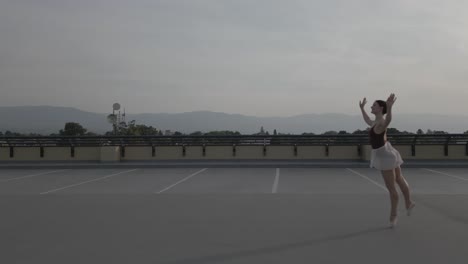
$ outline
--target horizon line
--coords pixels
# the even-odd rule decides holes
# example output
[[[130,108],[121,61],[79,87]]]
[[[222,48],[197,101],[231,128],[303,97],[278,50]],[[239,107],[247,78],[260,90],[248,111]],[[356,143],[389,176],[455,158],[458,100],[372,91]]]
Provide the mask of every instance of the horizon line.
[[[178,112],[149,112],[129,113],[126,109],[126,115],[156,114],[175,114],[198,113],[202,112],[213,113],[217,113],[231,115],[237,115],[250,117],[269,118],[287,118],[308,115],[327,115],[331,114],[353,116],[361,116],[361,114],[359,113],[354,114],[338,112],[333,112],[311,113],[304,113],[285,116],[261,116],[250,114],[232,113],[219,111],[209,110],[197,110]],[[64,108],[75,109],[83,112],[99,114],[110,114],[111,112],[106,113],[90,111],[84,110],[80,108],[73,106],[65,106],[43,105],[20,105],[16,106],[0,106],[0,108],[11,108],[34,107],[43,107],[60,108]],[[404,112],[402,113],[398,113],[398,115],[422,115],[445,116],[459,116],[468,117],[468,114],[458,114],[436,113],[418,113]]]

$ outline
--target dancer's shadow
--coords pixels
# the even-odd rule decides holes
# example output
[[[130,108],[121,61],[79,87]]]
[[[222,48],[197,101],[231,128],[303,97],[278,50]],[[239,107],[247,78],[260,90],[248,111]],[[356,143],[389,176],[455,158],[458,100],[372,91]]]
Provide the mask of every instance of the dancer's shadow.
[[[218,263],[224,261],[267,254],[272,253],[277,253],[281,251],[285,251],[295,249],[323,244],[329,242],[343,240],[377,232],[378,232],[390,229],[387,227],[378,227],[365,230],[339,235],[322,238],[314,239],[298,242],[279,245],[239,251],[230,253],[220,253],[222,254],[203,256],[183,259],[174,261],[164,262],[168,264],[173,264],[214,263]]]

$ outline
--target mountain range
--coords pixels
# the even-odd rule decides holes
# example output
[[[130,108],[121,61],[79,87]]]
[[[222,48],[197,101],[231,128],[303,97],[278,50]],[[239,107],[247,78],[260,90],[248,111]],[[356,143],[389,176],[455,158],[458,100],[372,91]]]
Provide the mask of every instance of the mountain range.
[[[196,131],[206,132],[220,130],[238,131],[243,134],[250,134],[259,132],[262,127],[272,135],[274,129],[279,133],[301,134],[305,132],[317,134],[332,130],[337,131],[343,130],[350,132],[367,127],[360,114],[352,115],[336,113],[316,114],[306,114],[287,117],[260,117],[205,111],[195,111],[182,113],[126,114],[126,121],[135,120],[136,124],[142,124],[155,127],[164,131],[168,130],[189,133]],[[107,114],[101,113],[86,112],[75,108],[50,106],[18,106],[14,107],[0,107],[0,132],[8,131],[23,133],[38,133],[46,135],[57,132],[68,122],[78,122],[89,131],[101,134],[112,130],[112,126],[107,120]],[[394,114],[391,126],[401,131],[415,132],[419,129],[425,130],[440,130],[452,133],[462,133],[468,130],[468,115],[412,114],[399,114]]]

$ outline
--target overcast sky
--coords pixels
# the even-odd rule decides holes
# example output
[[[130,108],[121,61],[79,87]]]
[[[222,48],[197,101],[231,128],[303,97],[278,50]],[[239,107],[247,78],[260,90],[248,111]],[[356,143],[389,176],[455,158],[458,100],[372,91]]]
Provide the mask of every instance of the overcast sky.
[[[176,113],[203,110],[261,116],[288,116],[310,113],[338,113],[359,114],[358,101],[365,95],[370,102],[367,107],[376,99],[385,99],[391,91],[397,94],[395,113],[423,113],[466,114],[468,107],[468,1],[400,0],[383,1],[369,0],[281,0],[0,0],[0,106],[45,105],[76,107],[83,110],[103,113],[111,111],[113,102],[118,102],[130,113]]]

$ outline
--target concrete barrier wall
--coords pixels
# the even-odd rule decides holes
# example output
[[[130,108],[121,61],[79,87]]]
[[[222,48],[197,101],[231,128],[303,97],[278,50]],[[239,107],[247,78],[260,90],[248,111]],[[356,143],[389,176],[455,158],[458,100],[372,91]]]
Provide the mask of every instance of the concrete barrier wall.
[[[464,145],[451,145],[450,147],[449,145],[448,152],[449,156],[447,157],[450,159],[464,159],[468,160],[468,156],[466,154],[466,146]]]
[[[206,154],[205,158],[208,159],[233,159],[237,157],[233,156],[233,146],[207,146],[206,149]]]
[[[85,160],[96,161],[100,160],[101,147],[75,147],[75,160]]]
[[[448,156],[445,156],[444,147],[443,145],[416,145],[415,152],[415,156],[410,158],[417,159],[468,159],[468,156],[465,155],[465,145],[448,145]]]
[[[152,158],[152,148],[150,147],[125,147],[125,156],[120,158],[122,161],[129,160],[127,161],[136,160],[148,160]]]
[[[126,154],[124,160],[148,160],[155,159],[153,160],[176,159],[180,159],[183,157],[182,152],[182,146],[155,146],[155,155],[156,156],[152,157],[152,147],[126,147]],[[140,151],[144,152],[137,155],[134,155]]]
[[[9,147],[0,147],[0,161],[10,160],[8,159],[10,159],[9,155],[10,151]]]
[[[18,148],[14,148],[14,157],[12,158],[9,157],[10,149],[6,147],[7,153],[7,160],[12,161],[40,161],[44,159],[40,157],[40,148],[38,147],[16,147]]]
[[[371,145],[362,145],[361,149],[362,151],[362,155],[361,159],[365,161],[370,161],[371,157],[371,152],[372,148]]]
[[[32,161],[36,160],[40,161],[41,160],[40,155],[40,148],[32,147],[23,147],[19,148],[14,148],[14,154],[15,160],[24,161]]]
[[[337,159],[343,160],[344,159],[354,160],[359,159],[366,160],[370,159],[371,148],[368,144],[361,147],[361,156],[359,155],[357,146],[329,146],[328,151],[328,157],[326,154],[326,146],[297,146],[297,155],[294,151],[294,146],[266,146],[266,155],[264,155],[264,146],[235,146],[235,155],[233,155],[233,146],[205,146],[205,155],[203,155],[203,146],[186,146],[184,155],[182,146],[156,146],[153,157],[152,147],[125,147],[124,157],[121,157],[120,147],[113,146],[97,147],[75,147],[75,158],[71,157],[70,147],[44,147],[44,156],[40,157],[40,147],[18,147],[14,148],[14,157],[10,158],[10,147],[0,147],[0,161],[91,161],[118,162],[122,160],[142,160],[207,159],[213,160],[214,159],[326,159],[330,160]],[[444,145],[416,145],[416,155],[412,157],[411,145],[393,145],[401,154],[403,159],[454,159],[459,160],[464,159],[468,160],[468,156],[465,153],[466,149],[465,145],[449,145],[448,150],[448,157],[444,153]]]
[[[152,151],[152,147],[125,147],[125,157],[121,158],[123,160],[161,160],[184,159],[231,159],[235,158],[233,155],[232,146],[205,146],[205,155],[203,155],[203,146],[186,146],[185,149],[185,155],[184,155],[182,146],[155,146],[154,153],[154,157]]]
[[[265,158],[263,154],[263,146],[237,146],[236,149],[236,159],[263,159]]]
[[[40,159],[45,161],[62,160],[66,161],[67,160],[72,160],[71,156],[70,147],[48,147],[50,148],[44,147],[44,156]]]
[[[262,146],[238,146],[237,149],[238,149],[237,153],[236,158],[241,159],[245,159],[249,157],[259,159],[298,159],[294,154],[294,146],[265,146],[265,148]]]
[[[271,159],[298,159],[298,157],[294,155],[294,146],[267,146],[266,149],[266,154],[267,155],[262,158]],[[298,149],[298,154],[299,152],[299,147]]]
[[[13,158],[10,157],[10,147],[0,147],[0,160],[7,161],[75,161],[73,160],[82,161],[99,161],[101,148],[99,147],[75,147],[74,149],[75,153],[74,157],[71,157],[71,147],[43,147],[43,157],[41,157],[40,152],[40,147],[20,147],[14,148],[13,153]]]
[[[330,146],[329,149],[329,158],[332,159],[361,159],[361,157],[358,152],[358,146]]]
[[[465,154],[466,150],[465,145],[448,145],[448,156],[445,156],[445,145],[415,145],[415,156],[412,155],[412,145],[393,145],[394,148],[399,151],[401,156],[403,160],[408,159],[413,160],[434,159],[445,160],[443,159],[452,160],[462,160],[464,159],[468,160],[468,156]],[[366,145],[363,160],[370,160],[370,153],[371,149],[370,145]]]
[[[393,145],[393,146],[400,154],[403,160],[407,159],[411,159],[416,158],[412,156],[411,145]]]
[[[326,156],[326,146],[297,146],[297,156],[295,155],[294,146],[266,146],[266,155],[264,155],[264,147],[262,146],[231,146],[205,146],[205,155],[203,155],[203,146],[186,146],[184,155],[182,146],[165,146],[159,147],[155,146],[154,158],[152,155],[152,147],[125,147],[125,156],[120,160],[160,160],[183,159],[360,159],[357,150],[357,146],[331,146],[329,149],[329,156]]]
[[[327,159],[326,152],[326,147],[324,146],[298,146],[298,154],[297,158],[302,159]]]
[[[180,155],[186,159],[201,159],[205,158],[203,155],[203,147],[201,146],[191,146],[184,148],[186,149],[185,156]]]
[[[264,146],[237,146],[236,149],[236,157],[234,158],[241,159],[326,159],[330,158],[326,156],[325,146],[297,146],[297,157],[294,151],[294,146],[266,146],[266,151],[264,155]]]
[[[155,152],[155,156],[154,158],[158,160],[163,159],[179,159],[183,158],[183,153],[182,155],[183,149],[183,147],[181,146],[163,146],[159,147],[156,147]]]
[[[174,146],[172,147],[155,147],[155,156],[152,157],[151,147],[125,147],[125,157],[121,160],[157,160],[180,159],[327,159],[331,158],[346,159],[346,155],[356,152],[351,158],[356,160],[357,156],[357,147],[337,147],[329,152],[334,153],[335,157],[332,156],[328,157],[325,154],[325,146],[297,146],[297,157],[294,153],[294,146],[266,146],[266,155],[264,155],[264,146],[235,146],[235,154],[232,146],[205,146],[205,155],[203,155],[203,146],[185,146],[185,157],[183,154],[183,146]]]
[[[119,162],[120,160],[120,147],[116,146],[106,146],[100,148],[100,161],[103,162]]]
[[[80,161],[96,161],[100,160],[100,147],[74,147],[74,157],[71,156],[71,147],[44,147],[44,157],[40,160],[53,161],[71,161],[75,160]]]
[[[444,146],[442,145],[417,145],[415,149],[416,151],[415,155],[416,154],[419,159],[442,159],[446,158],[444,155]]]

